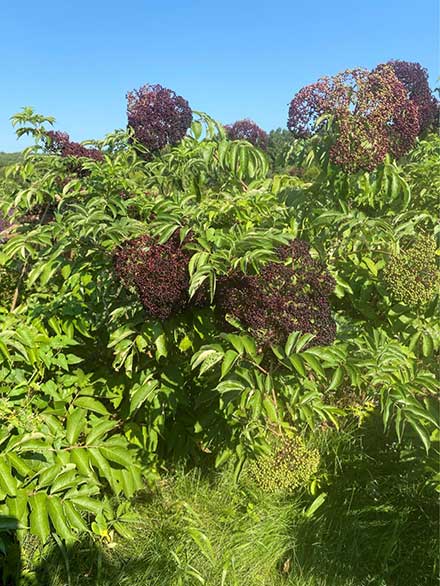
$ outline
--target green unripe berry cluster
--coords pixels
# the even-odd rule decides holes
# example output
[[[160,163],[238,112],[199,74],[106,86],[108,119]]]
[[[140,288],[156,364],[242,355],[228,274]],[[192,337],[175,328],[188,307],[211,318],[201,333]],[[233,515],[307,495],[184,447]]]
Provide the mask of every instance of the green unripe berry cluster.
[[[276,442],[273,447],[271,454],[265,455],[254,460],[250,465],[250,473],[256,483],[264,490],[271,493],[289,493],[300,487],[308,484],[313,476],[317,471],[320,463],[320,456],[317,449],[312,449],[306,446],[303,439],[299,437],[292,438],[285,438]]]
[[[394,299],[407,305],[421,305],[427,303],[438,290],[440,282],[440,274],[436,257],[436,242],[432,236],[422,234],[416,237],[412,245],[402,251],[397,255],[393,255],[388,262],[384,270],[384,277],[387,288]]]

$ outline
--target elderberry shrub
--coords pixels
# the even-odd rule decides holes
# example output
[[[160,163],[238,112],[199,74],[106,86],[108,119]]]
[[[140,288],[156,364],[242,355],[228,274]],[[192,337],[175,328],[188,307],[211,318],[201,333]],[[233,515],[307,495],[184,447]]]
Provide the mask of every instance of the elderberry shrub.
[[[436,257],[436,241],[431,235],[421,234],[414,239],[412,244],[398,254],[391,256],[384,269],[384,277],[387,288],[394,299],[408,305],[421,305],[429,302],[439,289],[440,283],[440,274]]]
[[[114,265],[116,273],[120,279],[126,286],[135,288],[148,315],[153,318],[163,320],[184,310],[189,305],[189,278],[188,265],[191,254],[184,249],[177,230],[166,243],[160,244],[149,235],[144,235],[126,242],[115,251],[114,258]]]
[[[230,125],[226,125],[225,128],[229,139],[234,140],[245,140],[262,149],[263,150],[267,148],[268,137],[267,133],[256,124],[256,123],[249,119],[242,119]]]
[[[309,244],[300,240],[295,240],[291,244],[278,249],[278,261],[266,264],[258,275],[247,275],[240,271],[232,271],[227,275],[219,279],[216,297],[217,310],[221,317],[230,316],[248,330],[262,347],[284,343],[291,332],[296,331],[315,334],[313,345],[325,345],[333,342],[336,334],[336,326],[331,314],[329,298],[335,287],[335,281],[320,261],[311,257]]]
[[[271,493],[289,493],[300,487],[307,485],[318,469],[320,461],[320,455],[318,450],[307,447],[301,437],[285,438],[274,440],[271,453],[258,457],[249,464],[249,471],[256,484],[265,491]]]
[[[150,151],[156,151],[167,145],[175,145],[181,141],[192,123],[192,111],[187,101],[182,96],[178,96],[175,92],[160,85],[151,85],[147,84],[136,90],[127,93],[127,107],[128,125],[133,129],[136,140]]]

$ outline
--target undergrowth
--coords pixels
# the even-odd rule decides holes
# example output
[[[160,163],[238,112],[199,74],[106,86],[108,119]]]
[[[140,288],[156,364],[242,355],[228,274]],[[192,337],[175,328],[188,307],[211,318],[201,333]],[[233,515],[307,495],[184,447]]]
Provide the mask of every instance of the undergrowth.
[[[27,561],[28,583],[40,586],[137,585],[142,586],[311,586],[432,586],[437,583],[437,526],[438,510],[435,492],[426,481],[428,477],[415,452],[399,449],[390,437],[377,443],[377,435],[371,433],[374,421],[356,434],[323,434],[317,442],[327,462],[320,481],[327,495],[322,505],[312,515],[309,508],[313,498],[306,490],[283,496],[266,493],[251,483],[249,475],[244,474],[238,484],[234,483],[231,470],[221,473],[179,469],[164,477],[154,492],[143,493],[136,503],[136,519],[131,528],[134,538],[118,538],[107,545],[87,537],[67,550],[55,544],[40,552],[39,563]]]

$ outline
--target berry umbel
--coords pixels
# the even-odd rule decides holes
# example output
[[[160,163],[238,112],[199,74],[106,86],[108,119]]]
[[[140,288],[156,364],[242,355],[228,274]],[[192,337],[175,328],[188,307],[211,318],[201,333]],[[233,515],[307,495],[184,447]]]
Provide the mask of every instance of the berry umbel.
[[[178,96],[175,92],[160,85],[151,85],[147,84],[138,89],[127,93],[127,107],[128,125],[133,129],[136,140],[150,151],[156,151],[168,145],[175,145],[181,141],[192,123],[192,111],[187,101],[182,96]]]
[[[287,127],[298,137],[308,137],[315,133],[328,132],[331,140],[330,153],[330,160],[347,172],[352,173],[363,170],[371,171],[383,161],[388,152],[397,158],[408,152],[413,145],[420,130],[418,108],[416,104],[409,98],[407,90],[390,65],[379,65],[374,71],[363,69],[348,70],[331,77],[323,77],[316,82],[303,88],[295,95],[290,104]]]

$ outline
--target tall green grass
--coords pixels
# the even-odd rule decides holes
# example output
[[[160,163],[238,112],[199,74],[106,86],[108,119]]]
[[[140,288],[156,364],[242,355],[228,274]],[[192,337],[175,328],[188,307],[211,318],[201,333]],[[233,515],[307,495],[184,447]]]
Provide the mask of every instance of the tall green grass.
[[[328,451],[325,469],[328,481],[327,497],[323,505],[310,517],[304,513],[313,498],[304,490],[287,497],[276,497],[266,494],[252,485],[245,475],[239,485],[234,484],[231,473],[202,472],[199,468],[189,471],[177,470],[162,481],[154,493],[145,494],[136,504],[137,520],[132,527],[133,539],[118,540],[110,546],[97,543],[88,538],[66,552],[56,545],[43,552],[39,565],[32,567],[33,583],[46,586],[115,586],[193,586],[432,586],[437,584],[438,528],[438,512],[436,494],[427,481],[424,462],[414,453],[402,453],[392,441],[377,441],[378,435],[367,430],[360,437],[346,439],[340,435],[336,445],[321,441],[321,451]]]

